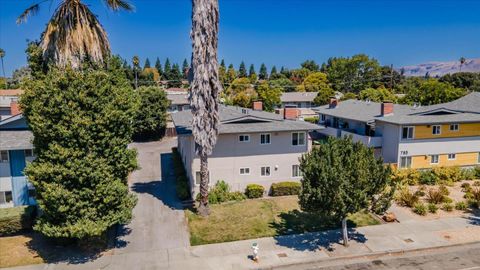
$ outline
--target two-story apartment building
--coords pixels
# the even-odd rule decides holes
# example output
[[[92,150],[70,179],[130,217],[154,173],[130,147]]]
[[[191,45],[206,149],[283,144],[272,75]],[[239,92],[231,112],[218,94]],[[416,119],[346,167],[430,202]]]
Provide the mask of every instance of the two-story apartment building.
[[[322,127],[306,122],[286,119],[281,115],[250,109],[221,105],[219,111],[220,119],[218,140],[212,154],[209,158],[210,184],[215,184],[218,180],[223,180],[229,184],[233,190],[243,191],[248,184],[254,183],[263,185],[267,190],[272,183],[284,181],[298,181],[302,178],[299,168],[299,158],[311,149],[312,145],[309,133]],[[195,152],[195,145],[191,129],[192,114],[189,110],[172,114],[172,118],[176,128],[178,137],[178,150],[182,157],[190,182],[193,194],[197,193],[200,179],[200,161]]]
[[[320,123],[326,127],[319,131],[326,135],[337,137],[346,136],[352,136],[354,141],[360,141],[367,145],[375,148],[377,154],[382,156],[385,162],[395,164],[401,168],[409,167],[422,169],[437,166],[474,166],[480,164],[480,93],[472,93],[452,102],[428,106],[414,106],[394,104],[389,102],[379,103],[355,100],[348,100],[341,103],[336,99],[332,99],[330,104],[313,109],[319,113]]]
[[[23,205],[35,204],[34,193],[33,187],[27,180],[23,173],[26,164],[34,159],[33,147],[32,143],[33,137],[32,133],[28,130],[26,122],[22,114],[19,114],[0,121],[0,208],[5,207],[9,207]]]

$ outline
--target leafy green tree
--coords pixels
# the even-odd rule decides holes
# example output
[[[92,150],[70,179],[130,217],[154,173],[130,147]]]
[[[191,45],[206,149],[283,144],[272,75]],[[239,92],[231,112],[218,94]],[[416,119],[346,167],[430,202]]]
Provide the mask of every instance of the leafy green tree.
[[[356,96],[355,94],[351,92],[349,92],[345,93],[342,97],[341,100],[348,100],[355,99],[357,98],[357,94]]]
[[[289,78],[291,77],[291,73],[289,69],[282,66],[280,71],[280,75],[281,74],[285,76],[285,78]]]
[[[229,83],[227,79],[227,72],[225,62],[222,58],[219,68],[219,79],[222,85],[224,86]]]
[[[291,71],[291,75],[290,80],[296,84],[301,84],[305,78],[309,76],[312,72],[309,69],[303,68],[299,69],[295,69]]]
[[[378,87],[383,86],[388,89],[392,89],[394,93],[395,92],[396,92],[397,87],[402,83],[405,78],[402,74],[397,71],[390,66],[382,66],[380,69],[380,80],[372,85],[373,86]]]
[[[301,62],[301,67],[309,70],[313,72],[316,72],[320,70],[319,65],[313,60],[307,60],[302,63]]]
[[[360,142],[353,143],[351,137],[338,139],[329,137],[326,143],[314,148],[300,159],[300,167],[303,174],[301,192],[299,196],[299,204],[303,211],[316,213],[333,219],[338,222],[342,221],[344,244],[348,246],[348,235],[346,225],[346,219],[348,215],[371,207],[379,195],[387,193],[391,195],[395,188],[392,182],[390,167],[383,164],[383,160],[375,158],[373,148],[368,148]],[[386,203],[391,202],[391,196],[386,198]]]
[[[225,91],[226,97],[229,101],[227,103],[238,106],[248,108],[252,106],[253,101],[257,99],[257,94],[255,90],[252,86],[249,78],[236,78]]]
[[[378,84],[381,78],[381,69],[378,61],[363,54],[355,55],[350,58],[346,58],[342,57],[338,58],[330,58],[327,62],[327,64],[322,67],[322,72],[325,72],[334,90],[344,92],[352,92],[357,93],[360,91]]]
[[[172,87],[181,87],[182,85],[182,73],[178,64],[176,63],[174,64],[173,65],[169,76],[169,80],[170,80],[167,85],[169,88]]]
[[[235,69],[234,68],[233,64],[230,64],[228,68],[226,76],[227,82],[227,83],[231,83],[236,79],[237,75],[237,73]]]
[[[260,67],[259,74],[259,79],[262,80],[267,80],[268,78],[268,73],[266,65],[263,62]]]
[[[138,86],[138,72],[140,68],[140,60],[138,56],[133,56],[132,61],[134,74],[135,76],[135,90]]]
[[[25,173],[35,187],[37,202],[43,214],[37,219],[34,229],[49,237],[56,237],[82,239],[101,235],[113,225],[127,223],[132,217],[132,210],[137,200],[128,190],[127,177],[136,167],[136,151],[127,147],[131,140],[133,132],[133,122],[139,106],[139,99],[126,78],[119,59],[109,60],[108,69],[85,66],[80,70],[74,70],[69,67],[62,69],[51,67],[50,71],[42,77],[38,76],[24,83],[25,92],[21,100],[21,106],[34,137],[34,145],[37,158],[26,167]]]
[[[242,61],[239,67],[238,74],[238,78],[245,78],[247,77],[247,73],[245,63]]]
[[[167,80],[171,80],[171,76],[172,68],[169,58],[167,58],[164,65],[164,70],[163,75],[164,73],[164,79]]]
[[[157,139],[164,135],[164,133],[167,121],[167,111],[170,101],[167,99],[166,92],[160,88],[152,86],[148,87],[143,86],[136,89],[140,97],[140,107],[134,121],[134,138],[138,140],[151,139]]]
[[[187,59],[184,59],[183,63],[182,64],[182,68],[181,73],[182,71],[182,77],[183,79],[187,79],[189,69],[189,65]]]
[[[269,80],[269,84],[271,88],[278,88],[282,89],[283,92],[292,92],[296,91],[296,86],[293,82],[288,79],[284,77],[279,78],[273,80]]]
[[[277,106],[281,104],[281,102],[280,98],[282,94],[282,89],[278,87],[271,87],[270,83],[269,82],[263,81],[265,82],[260,83],[257,87],[258,98],[263,102],[263,107],[265,111],[273,112]]]
[[[448,74],[447,74],[443,76],[439,79],[440,82],[444,82],[449,83],[455,87],[458,88],[463,88],[469,91],[475,91],[480,92],[480,73],[464,72],[458,72],[460,73]]]
[[[419,87],[408,89],[405,96],[401,101],[403,103],[413,104],[414,103],[419,103],[423,105],[431,105],[453,101],[463,96],[468,92],[462,88],[456,88],[448,83],[441,82],[436,79],[432,79],[421,81]]]
[[[155,69],[156,67],[158,73],[162,78],[163,74],[163,68],[160,60],[157,56],[155,64]]]
[[[144,69],[149,68],[151,68],[151,64],[149,58],[146,58],[144,65]]]
[[[297,91],[304,92],[318,92],[318,94],[314,101],[315,104],[320,105],[327,104],[331,96],[335,94],[332,88],[330,86],[325,73],[319,72],[314,72],[307,76],[301,85],[297,86]]]
[[[374,88],[368,88],[359,92],[359,99],[363,100],[367,100],[367,99],[374,102],[378,102],[389,101],[396,102],[397,100],[396,96],[391,92],[387,89],[385,87],[381,86],[376,89]]]

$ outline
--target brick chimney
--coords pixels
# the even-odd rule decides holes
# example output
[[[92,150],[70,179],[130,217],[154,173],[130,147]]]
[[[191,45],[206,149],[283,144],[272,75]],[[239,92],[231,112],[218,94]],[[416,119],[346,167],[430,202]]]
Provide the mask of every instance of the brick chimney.
[[[394,111],[393,101],[384,101],[381,105],[381,114],[382,116],[386,116],[393,115]]]
[[[335,97],[331,97],[329,103],[329,108],[336,108],[336,106],[337,106],[339,102],[337,98]]]
[[[261,101],[254,101],[253,104],[253,110],[258,111],[262,111],[263,109],[263,102]]]
[[[21,111],[19,105],[17,101],[13,101],[13,99],[10,104],[10,112],[12,116],[15,115],[21,114]]]
[[[299,117],[299,110],[297,108],[285,107],[284,110],[284,119],[295,120]]]

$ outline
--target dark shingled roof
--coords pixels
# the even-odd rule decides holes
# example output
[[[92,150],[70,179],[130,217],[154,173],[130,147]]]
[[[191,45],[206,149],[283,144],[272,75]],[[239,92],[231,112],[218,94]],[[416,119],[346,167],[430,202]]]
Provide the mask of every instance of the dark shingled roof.
[[[422,106],[418,107],[406,105],[394,104],[394,111],[393,115],[381,116],[381,103],[369,102],[357,100],[347,100],[342,102],[335,108],[329,108],[329,104],[312,109],[319,113],[336,117],[364,122],[368,122],[379,121],[397,124],[426,124],[441,123],[464,122],[480,122],[480,93],[474,92],[463,97],[451,102],[441,104],[426,106]]]
[[[18,114],[20,115],[13,116],[2,121],[0,121],[0,150],[11,150],[32,149],[33,147],[32,143],[33,139],[33,134],[28,128],[26,124],[25,120],[22,114]]]
[[[224,134],[238,133],[259,132],[292,131],[301,130],[308,131],[321,129],[321,127],[317,125],[302,121],[290,120],[285,120],[282,116],[278,114],[237,107],[220,105],[219,110],[220,120],[219,133]],[[192,115],[191,111],[180,111],[172,114],[172,119],[175,125],[178,134],[191,134],[191,127]]]

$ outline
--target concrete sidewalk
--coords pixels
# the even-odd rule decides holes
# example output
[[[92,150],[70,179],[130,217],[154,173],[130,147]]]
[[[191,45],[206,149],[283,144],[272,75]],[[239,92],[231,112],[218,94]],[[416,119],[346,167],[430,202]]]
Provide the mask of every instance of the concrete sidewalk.
[[[418,250],[480,241],[480,217],[467,216],[463,217],[447,218],[428,221],[409,221],[402,223],[397,223],[363,227],[350,231],[351,245],[346,249],[341,243],[341,235],[339,230],[332,230],[323,232],[265,238],[191,247],[135,252],[122,252],[104,256],[94,261],[83,264],[71,265],[61,264],[20,267],[17,269],[183,269],[269,269],[281,266],[319,261],[323,261],[398,252]],[[256,263],[250,260],[251,246],[255,241],[260,247],[260,262]]]

